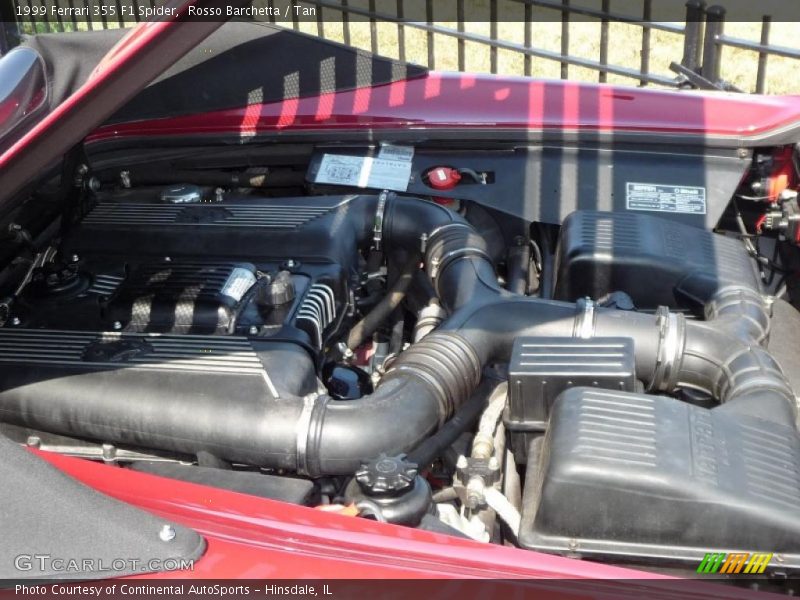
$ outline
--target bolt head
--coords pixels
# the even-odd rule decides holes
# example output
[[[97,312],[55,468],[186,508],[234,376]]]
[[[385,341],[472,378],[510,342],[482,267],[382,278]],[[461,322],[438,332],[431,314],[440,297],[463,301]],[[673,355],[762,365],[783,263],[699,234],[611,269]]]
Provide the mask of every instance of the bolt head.
[[[13,317],[11,320],[11,324],[15,326],[17,326],[21,324],[21,321],[19,317]]]
[[[170,525],[166,524],[162,526],[159,532],[159,537],[162,541],[167,542],[172,541],[176,536],[176,530]]]
[[[249,327],[249,334],[252,335],[257,335],[259,332],[259,328],[256,326],[254,325]]]
[[[489,459],[488,466],[491,470],[496,470],[500,468],[500,465],[498,460],[497,457],[493,456]]]
[[[287,268],[294,268],[296,265],[297,264],[295,260],[293,259],[288,259],[285,264]]]
[[[116,330],[121,330],[122,328],[122,323],[119,321],[115,321],[112,325],[113,329]]]
[[[462,455],[460,455],[457,460],[456,467],[460,469],[464,469],[468,467],[468,462],[466,456]]]
[[[80,256],[76,254],[73,254],[70,259],[72,263],[76,263],[80,261]]]

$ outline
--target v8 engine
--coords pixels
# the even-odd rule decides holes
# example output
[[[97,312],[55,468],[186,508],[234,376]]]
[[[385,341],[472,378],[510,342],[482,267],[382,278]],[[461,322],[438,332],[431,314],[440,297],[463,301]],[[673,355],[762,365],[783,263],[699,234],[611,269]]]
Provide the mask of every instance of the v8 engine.
[[[786,332],[800,331],[800,314],[765,287],[760,264],[737,234],[707,231],[642,212],[575,211],[559,226],[529,223],[475,203],[390,193],[278,197],[228,190],[205,202],[199,194],[143,186],[99,191],[28,264],[4,305],[7,319],[0,331],[0,414],[5,432],[22,441],[190,480],[202,469],[217,469],[232,490],[242,478],[262,482],[267,495],[298,503],[353,504],[382,520],[567,555],[676,569],[696,563],[708,548],[782,552],[782,569],[800,568],[800,449],[792,356],[775,349]]]

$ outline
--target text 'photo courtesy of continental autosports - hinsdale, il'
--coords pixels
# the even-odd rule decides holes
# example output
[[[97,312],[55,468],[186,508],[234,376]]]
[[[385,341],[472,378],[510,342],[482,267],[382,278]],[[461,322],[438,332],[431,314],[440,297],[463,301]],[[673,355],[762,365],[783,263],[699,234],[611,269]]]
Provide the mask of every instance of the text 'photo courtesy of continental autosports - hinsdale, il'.
[[[799,96],[645,88],[435,71],[265,23],[181,21],[179,17],[134,28],[27,35],[0,59],[0,572],[2,579],[124,577],[143,573],[195,577],[356,576],[355,562],[371,555],[373,576],[586,577],[759,577],[775,586],[800,570],[800,313]],[[60,558],[139,558],[106,571],[99,562],[65,574],[62,561],[35,559],[38,552]],[[284,551],[282,572],[259,571]]]

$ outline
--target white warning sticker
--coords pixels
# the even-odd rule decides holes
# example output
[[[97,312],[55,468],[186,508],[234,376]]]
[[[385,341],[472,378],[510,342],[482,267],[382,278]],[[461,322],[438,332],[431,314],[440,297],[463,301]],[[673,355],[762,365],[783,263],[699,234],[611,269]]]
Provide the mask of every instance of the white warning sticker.
[[[399,160],[412,161],[414,154],[414,146],[404,146],[385,143],[387,144],[381,144],[378,153],[378,158],[394,160]]]
[[[379,158],[329,154],[324,153],[314,183],[341,185],[363,188],[387,189],[394,191],[407,191],[411,172],[411,161]]]
[[[706,187],[682,186],[627,182],[626,187],[626,209],[631,210],[691,214],[706,214]]]
[[[239,302],[247,291],[249,290],[256,281],[256,276],[246,268],[237,267],[231,273],[221,290],[221,294],[229,297]]]

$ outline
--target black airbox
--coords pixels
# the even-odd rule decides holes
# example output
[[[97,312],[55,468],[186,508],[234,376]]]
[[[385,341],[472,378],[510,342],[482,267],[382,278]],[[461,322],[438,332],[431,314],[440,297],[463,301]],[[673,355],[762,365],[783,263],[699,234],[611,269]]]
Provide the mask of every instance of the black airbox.
[[[800,569],[800,440],[795,429],[726,411],[725,406],[710,411],[671,398],[583,387],[566,390],[556,402],[543,448],[533,444],[529,460],[519,541],[525,548],[602,559],[696,567],[707,552],[763,552],[781,554],[780,568]]]
[[[745,285],[754,290],[761,289],[756,267],[740,240],[649,215],[630,212],[614,212],[577,211],[568,216],[562,227],[557,255],[555,298],[570,301],[587,297],[597,300],[612,292],[623,291],[631,296],[638,309],[654,309],[661,305],[673,308],[693,308],[711,298],[715,292],[730,284]]]

